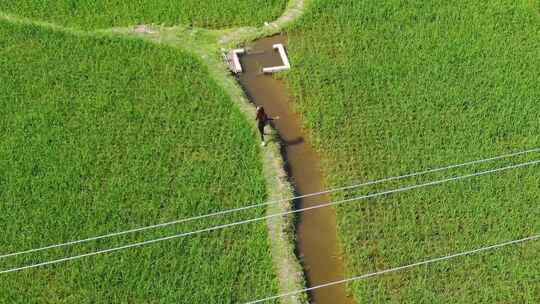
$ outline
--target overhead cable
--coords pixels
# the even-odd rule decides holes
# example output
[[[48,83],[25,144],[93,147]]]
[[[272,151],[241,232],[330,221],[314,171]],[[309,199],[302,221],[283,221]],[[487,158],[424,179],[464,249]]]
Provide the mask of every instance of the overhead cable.
[[[262,203],[245,206],[237,208],[219,211],[202,215],[195,216],[171,221],[112,233],[56,244],[0,255],[0,259],[38,252],[46,250],[69,246],[129,234],[165,227],[218,216],[234,213],[251,209],[290,201],[300,199],[317,196],[374,185],[397,180],[419,176],[451,169],[474,165],[497,160],[514,157],[530,153],[540,152],[540,147],[528,150],[482,159],[422,171],[403,175],[390,177],[372,181],[350,185],[298,196],[270,201]]]
[[[355,201],[384,196],[388,195],[441,184],[448,182],[461,180],[509,170],[539,164],[540,160],[527,162],[465,175],[429,182],[381,192],[337,201],[324,203],[317,205],[285,212],[272,214],[265,216],[211,227],[160,238],[144,241],[88,253],[30,265],[8,269],[0,271],[0,274],[4,274],[44,266],[50,265],[97,255],[114,252],[126,249],[138,247],[155,243],[199,234],[260,221],[282,216],[313,210],[325,207],[338,205]]]

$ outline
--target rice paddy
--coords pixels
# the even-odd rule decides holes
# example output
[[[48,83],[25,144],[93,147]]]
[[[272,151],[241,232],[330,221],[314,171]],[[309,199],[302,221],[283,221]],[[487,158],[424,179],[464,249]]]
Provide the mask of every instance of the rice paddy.
[[[154,45],[139,39],[92,33],[55,31],[43,26],[0,21],[0,232],[0,255],[18,251],[198,215],[263,201],[266,192],[256,135],[226,92],[212,78],[201,60],[176,48]],[[293,67],[285,76],[312,143],[322,152],[327,188],[540,147],[540,3],[528,0],[374,1],[313,0],[301,20],[288,29],[289,53]],[[196,236],[6,275],[0,281],[0,303],[231,303],[244,302],[278,293],[278,281],[271,256],[266,223],[261,222]],[[338,233],[349,277],[516,239],[540,233],[540,175],[537,165],[338,207]],[[540,244],[534,242],[360,281],[347,285],[358,303],[535,303],[540,302]],[[123,3],[112,1],[0,1],[0,13],[85,30],[148,24],[219,29],[260,24],[280,16],[288,1],[134,1]],[[23,256],[0,259],[2,270],[264,215],[264,208],[222,218],[216,218]],[[334,195],[336,200],[539,159],[539,152],[509,159],[402,180]]]
[[[0,253],[4,254],[231,208],[263,200],[266,192],[255,134],[228,95],[209,77],[207,69],[194,57],[177,49],[149,44],[140,40],[107,36],[74,35],[48,30],[42,27],[0,21],[0,206]],[[225,303],[244,302],[256,297],[277,292],[277,284],[269,251],[266,222],[226,230],[46,267],[2,275],[0,282],[0,303]],[[0,260],[2,270],[188,231],[264,214],[264,208],[228,217],[212,219],[55,250]]]
[[[168,26],[179,25],[187,25],[212,28],[220,28],[236,26],[259,25],[276,18],[284,11],[287,0],[251,0],[217,1],[184,0],[178,1],[158,0],[148,1],[138,0],[134,1],[88,0],[71,1],[67,0],[55,1],[46,1],[24,0],[18,1],[0,0],[0,12],[27,18],[49,22],[61,25],[86,29],[106,28],[137,25],[138,24],[163,24]]]
[[[517,151],[540,146],[540,81],[540,19],[537,2],[500,0],[487,2],[462,0],[448,1],[316,1],[302,19],[289,29],[289,51],[293,68],[286,78],[295,96],[295,107],[302,115],[313,140],[322,153],[328,187],[391,176]],[[337,208],[340,238],[349,276],[389,268],[531,235],[540,232],[540,174],[537,166],[474,179]],[[349,288],[359,303],[445,303],[505,303],[509,302],[534,303],[540,301],[540,251],[537,242],[480,255],[350,284]],[[333,197],[338,198],[419,183],[540,158],[538,153],[514,159],[382,185]]]

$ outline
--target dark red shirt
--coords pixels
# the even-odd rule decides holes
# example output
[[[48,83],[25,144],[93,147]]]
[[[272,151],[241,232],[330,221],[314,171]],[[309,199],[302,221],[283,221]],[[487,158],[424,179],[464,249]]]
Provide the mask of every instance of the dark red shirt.
[[[258,112],[257,110],[256,120],[260,123],[266,123],[269,119],[269,118],[265,112],[264,110],[259,110]]]

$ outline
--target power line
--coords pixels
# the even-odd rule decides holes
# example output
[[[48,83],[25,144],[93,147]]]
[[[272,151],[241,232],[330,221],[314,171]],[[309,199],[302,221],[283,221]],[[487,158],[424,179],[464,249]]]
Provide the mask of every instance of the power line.
[[[459,176],[401,188],[376,193],[333,202],[324,203],[318,205],[265,216],[211,227],[199,230],[179,234],[150,240],[93,252],[35,264],[0,271],[0,274],[4,274],[43,266],[50,265],[96,255],[108,253],[155,243],[194,235],[223,229],[278,217],[335,205],[377,197],[398,193],[420,188],[442,184],[447,182],[460,180],[504,171],[523,167],[538,164],[540,160],[537,160],[509,166],[466,175]]]
[[[413,173],[376,180],[363,183],[340,187],[294,197],[270,201],[266,202],[232,209],[224,210],[212,213],[181,219],[163,223],[146,226],[118,232],[76,240],[66,242],[7,254],[0,255],[0,259],[58,248],[109,238],[143,231],[150,230],[193,221],[243,211],[255,208],[311,197],[343,191],[398,180],[457,168],[513,157],[536,152],[540,152],[540,147],[528,150],[477,160],[447,166]]]
[[[327,283],[308,288],[303,289],[261,299],[245,303],[246,304],[256,304],[291,296],[323,288],[355,281],[367,279],[373,277],[378,276],[411,268],[447,260],[459,257],[476,254],[486,251],[496,249],[503,247],[540,239],[540,234],[520,239],[497,244],[472,250],[436,258],[398,267],[375,272],[337,281]]]

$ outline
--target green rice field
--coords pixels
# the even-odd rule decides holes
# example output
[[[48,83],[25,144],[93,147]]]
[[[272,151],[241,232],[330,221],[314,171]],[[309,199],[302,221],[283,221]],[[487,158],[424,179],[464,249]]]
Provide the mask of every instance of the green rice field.
[[[150,44],[140,40],[102,36],[75,36],[38,27],[0,21],[0,232],[0,254],[4,254],[236,207],[263,200],[266,192],[255,134],[228,95],[211,79],[207,70],[197,59],[180,50]],[[229,229],[39,268],[0,275],[0,303],[231,303],[242,302],[277,292],[277,284],[269,251],[266,222]],[[264,208],[228,217],[211,219],[34,254],[0,260],[2,270],[193,230],[265,214]]]
[[[135,25],[140,24],[191,25],[201,27],[219,28],[236,26],[255,25],[261,25],[266,21],[270,21],[278,17],[284,11],[287,0],[257,0],[211,1],[187,0],[176,1],[162,0],[144,1],[140,0],[130,1],[96,0],[98,1],[80,0],[75,1],[65,0],[56,1],[30,0],[13,1],[7,0],[0,0],[0,12],[17,16],[85,29],[106,28]]]
[[[473,1],[469,0],[435,1],[412,1],[394,0],[368,1],[315,0],[305,16],[289,30],[289,51],[294,68],[285,76],[295,97],[295,107],[305,120],[312,140],[321,152],[328,187],[375,179],[540,147],[540,18],[538,2],[522,0]],[[540,172],[537,165],[338,207],[338,228],[348,276],[363,274],[529,236],[540,232]],[[540,244],[534,242],[348,284],[349,290],[359,303],[540,303]],[[540,152],[516,158],[404,180],[334,196],[335,199],[401,187],[533,160],[540,159]]]
[[[186,26],[222,29],[244,26],[259,26],[282,15],[288,0],[184,1],[0,1],[0,233],[0,255],[264,202],[267,191],[257,134],[232,98],[217,62],[220,56],[216,40],[222,31],[185,31]],[[282,75],[290,88],[294,108],[302,117],[309,140],[320,151],[327,189],[540,147],[540,2],[536,0],[379,0],[311,0],[304,15],[286,30],[292,70]],[[226,229],[57,264],[0,275],[0,303],[241,303],[281,293],[272,257],[266,221]],[[540,234],[540,168],[537,164],[363,201],[336,206],[339,237],[347,278]],[[347,289],[358,303],[540,303],[540,242],[534,241],[348,283]],[[22,256],[0,258],[0,271],[258,217],[268,212],[261,208]],[[540,151],[500,160],[390,182],[334,194],[333,201],[539,160]],[[132,26],[140,24],[179,25],[183,29],[157,33],[152,38],[169,46],[122,34],[93,30]],[[186,50],[197,48],[197,41],[202,41],[200,57]],[[43,21],[71,29],[55,30]]]

